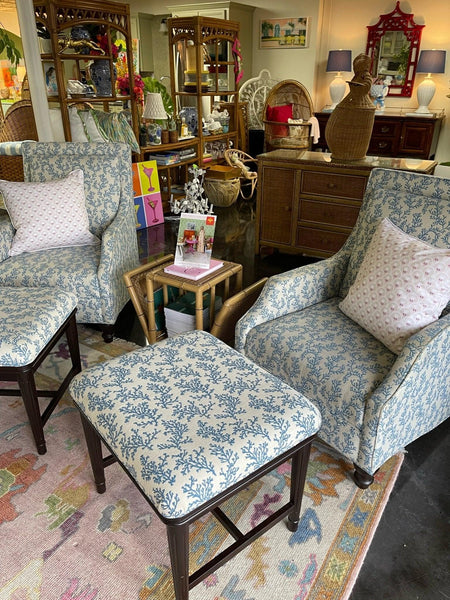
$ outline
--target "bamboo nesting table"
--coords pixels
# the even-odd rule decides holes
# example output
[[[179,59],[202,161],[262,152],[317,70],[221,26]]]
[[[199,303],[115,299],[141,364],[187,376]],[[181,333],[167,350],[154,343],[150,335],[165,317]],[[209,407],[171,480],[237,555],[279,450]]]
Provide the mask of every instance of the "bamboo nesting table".
[[[172,286],[184,291],[189,291],[195,293],[195,312],[196,330],[203,330],[203,294],[208,291],[211,295],[210,302],[210,323],[214,323],[214,310],[216,291],[216,286],[222,282],[224,285],[224,302],[230,295],[230,281],[234,277],[234,283],[233,294],[242,290],[242,274],[243,268],[241,264],[225,261],[223,261],[223,266],[219,269],[208,275],[196,281],[163,272],[165,265],[158,268],[149,270],[146,275],[149,330],[149,342],[152,344],[157,342],[157,328],[155,318],[154,293],[155,285],[162,285],[163,289],[164,305],[168,305],[168,286]]]

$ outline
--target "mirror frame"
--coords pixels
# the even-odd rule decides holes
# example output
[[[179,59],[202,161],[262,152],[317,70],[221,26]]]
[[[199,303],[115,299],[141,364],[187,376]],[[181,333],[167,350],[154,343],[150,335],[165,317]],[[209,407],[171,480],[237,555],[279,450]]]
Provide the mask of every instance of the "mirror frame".
[[[411,97],[413,89],[414,80],[418,59],[422,30],[425,25],[416,24],[414,21],[414,15],[402,11],[399,6],[401,1],[398,0],[393,11],[389,13],[380,15],[378,22],[374,25],[367,26],[368,34],[366,53],[372,60],[371,71],[373,74],[374,64],[374,59],[378,60],[378,55],[382,39],[386,32],[395,31],[402,31],[405,35],[410,44],[407,67],[405,71],[405,78],[402,84],[398,84],[392,83],[389,87],[388,96],[403,97]]]

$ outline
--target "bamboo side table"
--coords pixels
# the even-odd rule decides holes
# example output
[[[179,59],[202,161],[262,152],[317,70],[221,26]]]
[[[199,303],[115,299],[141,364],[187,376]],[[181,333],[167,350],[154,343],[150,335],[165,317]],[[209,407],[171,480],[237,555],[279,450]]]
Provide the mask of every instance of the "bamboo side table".
[[[146,275],[147,298],[148,308],[149,340],[150,344],[156,343],[158,334],[155,318],[154,294],[155,286],[162,285],[163,289],[164,305],[168,305],[168,286],[172,286],[184,291],[190,291],[195,293],[195,314],[196,330],[203,330],[203,293],[209,291],[211,296],[210,301],[210,324],[214,322],[216,286],[223,282],[224,286],[224,302],[230,295],[230,279],[235,276],[233,294],[242,290],[242,274],[243,268],[241,264],[223,261],[223,266],[219,269],[208,275],[196,281],[185,278],[164,272],[164,266],[149,271]]]

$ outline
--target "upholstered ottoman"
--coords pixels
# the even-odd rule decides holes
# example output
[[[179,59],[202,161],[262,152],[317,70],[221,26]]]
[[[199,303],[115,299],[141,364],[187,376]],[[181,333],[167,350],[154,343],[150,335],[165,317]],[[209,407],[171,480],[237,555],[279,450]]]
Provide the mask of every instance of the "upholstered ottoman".
[[[165,340],[158,344],[134,351],[86,370],[74,378],[69,388],[75,402],[80,409],[98,492],[105,491],[104,467],[117,459],[161,519],[166,524],[176,600],[186,600],[192,587],[284,517],[288,515],[288,527],[292,532],[297,529],[311,442],[321,423],[320,413],[307,399],[208,333],[195,331]],[[290,501],[249,532],[243,534],[218,507],[227,498],[291,458],[292,462]],[[189,576],[189,525],[207,512],[212,512],[236,541],[194,573]],[[103,459],[100,437],[111,450],[112,455]]]
[[[77,300],[74,294],[53,288],[41,287],[18,288],[14,287],[0,287],[0,380],[18,382],[19,389],[0,389],[0,395],[5,396],[22,396],[23,401],[34,437],[38,453],[45,454],[46,448],[43,427],[66,390],[73,376],[81,371],[81,365],[75,316],[76,312]],[[34,377],[35,372],[64,333],[66,334],[72,366],[57,390],[37,390]],[[51,398],[41,416],[38,398],[42,396]]]

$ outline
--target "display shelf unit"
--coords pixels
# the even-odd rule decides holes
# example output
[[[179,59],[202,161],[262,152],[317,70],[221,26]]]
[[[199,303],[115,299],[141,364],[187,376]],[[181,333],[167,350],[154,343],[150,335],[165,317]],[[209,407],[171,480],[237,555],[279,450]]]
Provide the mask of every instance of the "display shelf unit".
[[[71,0],[34,0],[35,19],[40,30],[48,34],[50,43],[48,49],[42,48],[41,57],[43,76],[53,67],[56,80],[54,90],[48,89],[48,99],[49,103],[60,107],[65,139],[71,142],[71,135],[68,106],[76,102],[87,102],[106,111],[121,110],[124,104],[132,99],[130,95],[118,95],[116,91],[116,77],[112,49],[114,39],[121,39],[125,41],[130,90],[134,85],[132,46],[129,5],[101,0],[79,0],[75,3]],[[111,78],[111,93],[106,95],[99,94],[73,97],[67,91],[67,83],[69,79],[81,80],[88,73],[90,65],[102,59],[108,64]],[[96,49],[82,44],[74,44],[75,40],[73,33],[74,27],[81,28],[96,28],[106,41],[106,54],[99,54]],[[139,127],[137,105],[131,100],[130,106],[133,129],[138,139]]]
[[[238,147],[238,126],[236,118],[231,119],[227,130],[213,135],[206,133],[202,125],[204,117],[207,117],[215,101],[232,102],[234,106],[233,115],[238,115],[238,87],[236,83],[233,47],[238,41],[240,27],[239,22],[200,16],[168,19],[170,58],[171,92],[177,116],[184,109],[195,107],[196,113],[197,130],[193,132],[196,136],[198,145],[198,165],[205,166],[204,156],[206,145],[218,147],[213,158],[213,162],[223,162],[223,152],[230,146]]]
[[[171,196],[184,195],[178,192],[188,180],[188,166],[194,163],[203,168],[225,161],[222,154],[229,146],[238,147],[239,114],[238,89],[235,79],[235,62],[233,56],[233,45],[238,39],[240,26],[238,22],[202,16],[168,18],[168,32],[171,93],[175,112],[174,117],[178,119],[183,109],[194,109],[196,126],[193,138],[172,143],[141,147],[140,161],[151,160],[154,154],[191,147],[195,148],[195,156],[170,165],[158,165],[158,171],[164,212],[169,212],[169,200]],[[214,102],[220,102],[222,111],[225,106],[230,114],[228,130],[212,135],[205,132],[202,126],[203,120],[210,112]],[[190,61],[188,70],[187,54],[189,46]],[[189,75],[190,79],[186,81],[186,71],[190,71]]]
[[[179,191],[184,189],[185,182],[188,181],[188,167],[193,164],[198,164],[198,138],[192,138],[187,140],[180,140],[174,143],[144,146],[140,148],[141,152],[139,160],[143,161],[154,160],[156,154],[164,153],[170,151],[177,151],[190,148],[195,148],[195,155],[189,157],[167,165],[157,165],[163,211],[165,213],[170,212],[170,206],[169,201],[172,195],[175,197],[183,196],[185,192]]]

